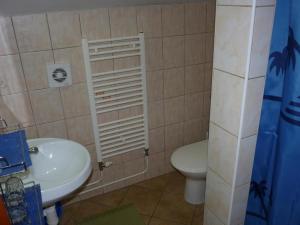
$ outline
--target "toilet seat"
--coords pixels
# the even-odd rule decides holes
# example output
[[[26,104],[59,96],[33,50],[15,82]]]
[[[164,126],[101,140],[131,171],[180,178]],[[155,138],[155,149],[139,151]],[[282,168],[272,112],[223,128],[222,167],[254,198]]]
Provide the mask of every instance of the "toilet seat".
[[[186,172],[189,173],[206,174],[207,170],[207,154],[208,142],[209,141],[205,140],[204,141],[198,142],[180,147],[172,154],[171,158],[171,162],[174,167],[180,171]]]

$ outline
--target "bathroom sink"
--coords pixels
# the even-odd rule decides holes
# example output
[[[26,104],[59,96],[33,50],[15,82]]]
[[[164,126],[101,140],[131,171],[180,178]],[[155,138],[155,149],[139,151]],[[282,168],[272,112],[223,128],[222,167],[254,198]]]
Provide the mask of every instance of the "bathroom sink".
[[[53,138],[40,138],[28,140],[29,147],[38,147],[38,152],[29,154],[33,164],[22,178],[24,183],[32,181],[41,185],[42,198],[43,206],[45,207],[51,205],[60,200],[77,189],[86,181],[90,174],[92,169],[90,156],[85,147],[75,142],[69,140]]]

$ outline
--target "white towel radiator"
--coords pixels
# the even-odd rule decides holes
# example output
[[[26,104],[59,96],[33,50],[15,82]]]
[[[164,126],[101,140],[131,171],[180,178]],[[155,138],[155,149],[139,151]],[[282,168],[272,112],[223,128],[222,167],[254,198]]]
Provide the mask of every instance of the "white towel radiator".
[[[83,39],[82,42],[86,75],[93,126],[94,137],[95,141],[98,162],[101,169],[105,166],[104,159],[110,157],[136,150],[143,150],[147,156],[149,147],[148,134],[148,125],[146,85],[145,55],[144,36],[142,33],[137,36],[88,41],[87,39]],[[123,58],[129,58],[132,57],[138,57],[140,62],[138,66],[134,65],[133,67],[102,72],[92,71],[92,63],[99,61],[117,60]],[[141,114],[130,117],[119,119],[104,123],[99,123],[99,116],[109,113],[115,113],[125,109],[129,109],[133,107],[142,107]]]

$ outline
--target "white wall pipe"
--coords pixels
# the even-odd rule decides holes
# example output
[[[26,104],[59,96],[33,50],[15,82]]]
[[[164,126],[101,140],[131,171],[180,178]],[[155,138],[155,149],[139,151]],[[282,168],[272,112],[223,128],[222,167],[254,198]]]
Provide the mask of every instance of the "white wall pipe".
[[[111,185],[116,183],[130,179],[143,174],[147,172],[149,167],[149,156],[145,156],[145,166],[143,170],[143,171],[140,172],[132,175],[121,178],[116,180],[99,186],[83,191],[78,194],[81,195],[82,195],[95,190]],[[101,182],[104,179],[101,179],[99,180],[88,184],[84,187],[88,187],[96,184]],[[103,177],[103,173],[101,171],[101,177]]]

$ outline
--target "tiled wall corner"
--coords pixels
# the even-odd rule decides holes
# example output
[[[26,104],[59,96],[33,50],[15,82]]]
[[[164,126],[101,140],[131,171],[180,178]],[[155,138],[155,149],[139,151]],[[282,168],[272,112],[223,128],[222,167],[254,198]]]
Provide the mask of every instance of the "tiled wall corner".
[[[253,27],[253,33],[249,68],[247,84],[247,89],[245,92],[245,105],[241,131],[240,138],[240,145],[238,151],[239,152],[236,165],[236,173],[235,171],[236,181],[234,185],[230,224],[236,225],[237,224],[243,224],[245,217],[245,213],[247,205],[248,195],[252,170],[256,144],[259,123],[266,75],[269,52],[274,16],[275,4],[271,1],[257,1],[257,5],[255,9],[255,15]]]
[[[231,195],[234,178],[234,167],[237,148],[238,134],[240,123],[241,110],[244,81],[243,77],[245,72],[247,55],[247,35],[250,31],[251,8],[244,8],[240,7],[219,5],[217,1],[216,12],[214,49],[213,72],[211,98],[209,146],[208,153],[208,166],[205,207],[205,213],[204,224],[208,225],[215,224],[228,224],[228,220],[230,216]]]
[[[174,170],[170,164],[170,156],[177,147],[204,139],[208,130],[210,101],[215,10],[215,0],[205,0],[200,2],[181,4],[148,5],[127,7],[100,8],[88,10],[55,12],[0,18],[0,31],[3,36],[0,40],[0,115],[6,118],[9,124],[20,122],[24,125],[27,132],[28,138],[49,137],[67,138],[79,142],[87,147],[92,157],[94,172],[88,182],[98,179],[95,149],[87,92],[81,45],[81,39],[86,38],[90,40],[135,35],[139,32],[145,32],[148,105],[149,111],[150,157],[149,172],[144,176],[87,193],[73,199],[74,201],[119,188],[144,179],[159,175]],[[144,169],[143,152],[139,152],[120,157],[112,157],[114,165],[105,171],[104,183]],[[47,63],[69,63],[71,67],[73,84],[68,87],[56,88],[49,88],[46,67]],[[121,68],[126,68],[131,63],[137,63],[137,57],[129,60],[109,60],[104,63],[92,63],[92,70],[100,72]],[[106,122],[132,115],[141,110],[139,107],[106,114],[99,117],[99,121]],[[91,187],[83,187],[80,191],[87,191]],[[131,162],[135,160],[139,161],[138,166]]]
[[[242,225],[244,221],[255,149],[261,108],[269,49],[274,13],[274,1],[261,1],[217,0],[216,17],[215,43],[213,71],[210,134],[209,141],[208,164],[209,171],[207,175],[207,181],[206,206],[204,223],[208,225],[215,224]],[[229,198],[228,202],[224,200],[222,207],[214,203],[215,196],[219,196],[219,200]],[[219,188],[210,188],[212,180],[219,181]]]

